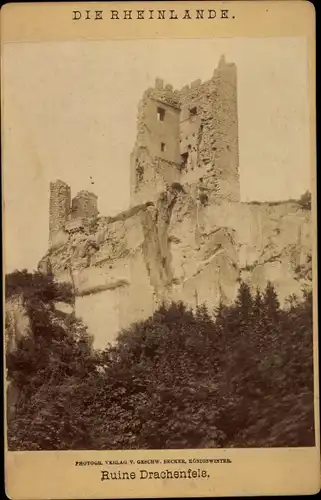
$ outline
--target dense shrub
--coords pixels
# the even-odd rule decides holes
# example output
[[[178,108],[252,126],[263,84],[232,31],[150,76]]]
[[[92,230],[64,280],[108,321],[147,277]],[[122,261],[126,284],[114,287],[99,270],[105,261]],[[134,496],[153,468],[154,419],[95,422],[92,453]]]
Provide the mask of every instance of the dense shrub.
[[[307,210],[311,210],[311,193],[308,191],[306,191],[301,197],[299,201],[299,203],[301,206],[303,208]]]
[[[72,315],[63,315],[51,307],[57,297],[72,300],[67,287],[55,284],[51,278],[23,273],[7,276],[7,296],[22,292],[31,322],[31,335],[19,341],[16,350],[7,353],[8,378],[19,388],[20,397],[8,426],[9,449],[134,449],[290,446],[311,446],[314,442],[313,385],[312,296],[307,292],[303,301],[290,301],[286,311],[280,309],[278,298],[272,285],[268,284],[264,293],[252,294],[248,286],[242,282],[235,303],[230,306],[219,305],[214,315],[203,306],[193,312],[180,302],[161,307],[148,319],[135,324],[120,333],[116,343],[102,351],[94,351],[91,347],[91,340],[84,326]]]

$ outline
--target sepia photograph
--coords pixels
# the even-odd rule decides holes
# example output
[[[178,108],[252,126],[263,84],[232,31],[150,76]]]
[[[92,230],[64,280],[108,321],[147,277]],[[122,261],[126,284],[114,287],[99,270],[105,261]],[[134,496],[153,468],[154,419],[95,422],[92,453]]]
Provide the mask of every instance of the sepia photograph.
[[[306,43],[304,38],[233,38],[227,39],[129,40],[89,42],[51,42],[7,44],[3,52],[4,124],[4,177],[5,309],[7,443],[9,451],[106,450],[315,447],[313,360],[312,271],[313,253],[311,216],[310,125]]]

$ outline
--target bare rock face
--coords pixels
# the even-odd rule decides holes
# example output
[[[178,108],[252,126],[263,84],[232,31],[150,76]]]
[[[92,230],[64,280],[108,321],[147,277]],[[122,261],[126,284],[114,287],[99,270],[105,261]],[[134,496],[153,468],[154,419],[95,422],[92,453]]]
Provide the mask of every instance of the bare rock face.
[[[290,294],[301,295],[303,286],[311,284],[310,212],[294,202],[270,203],[240,203],[240,194],[237,83],[237,67],[222,56],[210,80],[203,83],[197,80],[177,91],[157,77],[154,87],[145,90],[138,107],[136,140],[130,161],[131,208],[115,217],[98,217],[97,198],[93,193],[81,192],[71,201],[70,187],[59,180],[51,184],[50,211],[50,249],[38,266],[44,272],[52,271],[57,280],[70,282],[74,289],[76,314],[82,317],[95,337],[96,347],[104,347],[108,341],[113,341],[118,331],[134,322],[150,315],[162,301],[181,300],[193,308],[205,302],[212,311],[220,300],[229,303],[234,300],[240,281],[246,281],[254,288],[263,289],[269,280],[275,285],[282,305]]]
[[[30,332],[30,320],[25,307],[23,299],[21,295],[16,295],[6,300],[5,311],[5,347],[6,353],[11,353],[16,349],[18,340],[28,336]],[[19,398],[19,390],[12,381],[8,379],[7,374],[5,378],[6,384],[6,402],[7,418],[11,419],[14,414],[16,405]]]
[[[162,193],[156,201],[137,206],[114,217],[96,218],[86,232],[69,234],[68,240],[59,247],[52,248],[39,264],[39,269],[45,272],[52,271],[57,280],[72,283],[76,298],[75,310],[77,315],[81,316],[94,336],[96,347],[104,347],[108,341],[113,341],[118,331],[132,323],[150,315],[161,302],[169,300],[181,300],[193,307],[205,303],[213,310],[220,300],[229,303],[234,300],[240,280],[246,281],[255,288],[263,289],[269,280],[276,286],[282,305],[290,294],[301,295],[303,286],[311,284],[311,268],[310,211],[302,209],[298,203],[292,202],[252,204],[226,201],[208,204],[174,182],[172,188]]]
[[[25,308],[23,299],[21,295],[16,295],[6,300],[5,313],[5,336],[6,352],[11,352],[15,349],[20,338],[28,336],[30,329],[30,320]]]
[[[302,210],[297,203],[286,202],[275,204],[252,204],[224,202],[204,206],[200,203],[190,201],[189,217],[182,198],[177,205],[169,230],[172,254],[175,259],[176,274],[174,280],[177,291],[176,298],[182,293],[184,299],[193,304],[192,293],[197,297],[198,302],[207,302],[209,306],[213,303],[213,296],[227,302],[234,300],[238,282],[242,280],[248,282],[252,287],[263,289],[269,280],[275,285],[282,304],[291,293],[301,294],[303,285],[308,285],[311,275],[310,211]]]
[[[97,198],[93,193],[81,192],[71,201],[70,187],[59,180],[51,184],[50,211],[50,250],[38,266],[44,272],[52,271],[57,280],[70,282],[74,289],[76,314],[82,317],[95,337],[96,347],[104,347],[108,341],[113,341],[119,330],[150,315],[162,301],[181,300],[193,308],[205,302],[211,310],[221,300],[228,304],[234,300],[240,281],[246,281],[254,288],[264,289],[268,281],[273,282],[283,306],[290,294],[301,295],[303,286],[311,284],[310,212],[294,202],[270,203],[240,203],[240,193],[237,84],[237,67],[222,56],[212,78],[203,83],[198,80],[180,90],[175,90],[158,78],[154,86],[146,90],[138,106],[136,139],[130,162],[131,208],[115,217],[98,217]]]

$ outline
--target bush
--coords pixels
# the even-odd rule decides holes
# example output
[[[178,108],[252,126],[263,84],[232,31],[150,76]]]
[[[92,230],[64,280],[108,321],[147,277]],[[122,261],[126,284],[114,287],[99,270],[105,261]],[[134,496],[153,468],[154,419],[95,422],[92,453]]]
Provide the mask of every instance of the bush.
[[[175,182],[171,184],[171,188],[176,191],[178,192],[185,193],[184,187],[178,182]]]
[[[31,323],[31,336],[21,340],[15,351],[6,353],[9,381],[20,390],[14,416],[8,422],[9,450],[70,449],[137,449],[288,446],[312,446],[314,441],[313,386],[312,295],[307,291],[303,301],[290,300],[287,311],[281,309],[273,286],[268,284],[263,294],[258,291],[253,295],[246,284],[241,283],[236,301],[229,307],[221,303],[213,315],[204,305],[193,312],[182,303],[163,305],[148,319],[135,324],[120,333],[114,346],[108,345],[103,352],[93,351],[86,328],[72,315],[59,315],[49,305],[61,293],[60,286],[54,285],[50,277],[15,273],[7,278],[7,296],[22,291]]]
[[[208,195],[206,193],[202,192],[201,192],[199,196],[201,204],[203,205],[207,205],[208,201]]]
[[[301,197],[299,201],[300,206],[304,209],[307,210],[311,210],[311,193],[307,190]]]

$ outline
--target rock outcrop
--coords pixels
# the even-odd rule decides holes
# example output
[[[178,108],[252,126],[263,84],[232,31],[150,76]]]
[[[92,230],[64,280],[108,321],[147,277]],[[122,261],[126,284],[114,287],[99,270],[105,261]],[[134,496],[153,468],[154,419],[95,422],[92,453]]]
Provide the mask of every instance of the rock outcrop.
[[[96,346],[101,347],[114,339],[118,331],[133,322],[149,316],[162,301],[181,300],[193,307],[205,302],[211,309],[221,300],[228,303],[234,300],[240,280],[246,281],[255,288],[263,289],[268,281],[272,281],[278,292],[282,305],[290,294],[301,295],[302,288],[311,284],[311,270],[310,211],[302,208],[297,202],[265,203],[244,203],[224,201],[208,204],[195,198],[179,184],[174,183],[172,188],[162,193],[156,201],[137,206],[114,217],[101,217],[94,220],[86,231],[69,234],[66,242],[59,247],[51,248],[39,264],[39,269],[44,272],[52,271],[57,280],[71,283],[75,293],[75,310],[77,315],[81,316],[94,336]]]
[[[98,217],[97,199],[93,193],[81,192],[71,201],[70,188],[60,180],[51,184],[50,207],[50,249],[38,266],[44,272],[52,271],[57,280],[71,282],[76,297],[75,304],[76,314],[82,316],[96,340],[96,346],[103,347],[122,328],[151,314],[162,300],[181,300],[193,307],[205,302],[211,309],[220,301],[233,302],[240,280],[248,281],[253,287],[264,288],[268,280],[274,283],[282,303],[291,294],[300,294],[302,289],[311,279],[310,211],[295,202],[267,203],[242,203],[240,193],[237,89],[237,67],[222,56],[209,81],[203,83],[197,80],[177,91],[158,78],[154,87],[146,90],[138,107],[137,135],[130,161],[130,209],[114,217]]]

